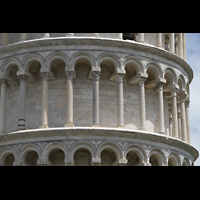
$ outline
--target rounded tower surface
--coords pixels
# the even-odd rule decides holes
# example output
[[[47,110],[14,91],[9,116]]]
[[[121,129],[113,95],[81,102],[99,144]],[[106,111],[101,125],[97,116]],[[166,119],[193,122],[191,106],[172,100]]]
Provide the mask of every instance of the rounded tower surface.
[[[200,154],[190,143],[189,105],[190,101],[190,90],[189,86],[193,79],[193,70],[186,61],[185,33],[0,33],[0,80],[1,84],[0,103],[0,165],[7,166],[11,165],[18,166],[40,165],[65,166],[174,166],[192,166]]]

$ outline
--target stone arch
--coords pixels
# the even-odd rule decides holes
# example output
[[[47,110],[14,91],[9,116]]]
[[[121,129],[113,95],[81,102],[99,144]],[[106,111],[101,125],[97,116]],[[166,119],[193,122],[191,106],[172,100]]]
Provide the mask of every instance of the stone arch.
[[[190,163],[188,158],[186,157],[185,157],[182,162],[182,166],[190,166]]]
[[[163,72],[162,68],[160,64],[154,61],[149,61],[145,64],[144,69],[145,67],[145,71],[147,74],[147,71],[150,67],[154,72],[156,77],[155,78],[155,79],[164,78]]]
[[[70,70],[68,71],[75,71],[75,65],[76,65],[78,61],[82,59],[83,60],[91,66],[91,70],[93,71],[94,70],[95,72],[96,66],[96,60],[93,54],[90,53],[85,51],[79,51],[81,52],[77,52],[72,55],[70,59]]]
[[[58,149],[62,150],[64,153],[66,158],[68,155],[68,153],[67,148],[65,144],[61,142],[52,142],[48,144],[44,147],[44,148],[41,155],[41,159],[45,159],[43,160],[47,159],[48,160],[50,154],[53,150]]]
[[[180,74],[178,78],[178,83],[180,91],[181,90],[185,90],[186,88],[185,80],[182,74]]]
[[[14,161],[16,161],[17,155],[15,149],[11,147],[4,147],[4,148],[0,150],[0,156],[1,154],[0,161],[0,166],[4,166],[4,162],[8,155],[9,157],[9,154],[12,154],[14,157]]]
[[[54,60],[57,59],[61,59],[65,64],[65,71],[70,71],[69,58],[65,53],[61,52],[54,52],[50,54],[49,54],[45,60],[45,64],[41,70],[42,71],[46,71],[50,72],[51,70],[51,66]]]
[[[23,69],[24,69],[27,73],[32,62],[37,61],[40,63],[42,69],[44,66],[44,59],[41,55],[37,54],[28,54],[28,55],[24,57],[21,63]]]
[[[175,152],[171,152],[168,157],[168,166],[169,164],[169,160],[171,157],[172,161],[173,166],[180,166],[181,164],[180,158],[178,154]]]
[[[147,156],[145,151],[141,146],[137,145],[129,145],[129,147],[128,145],[124,151],[124,158],[126,159],[127,154],[131,151],[132,151],[136,152],[139,157],[140,160],[143,164],[143,162],[147,162]]]
[[[123,68],[120,61],[120,58],[116,55],[114,54],[104,53],[100,55],[99,56],[97,59],[97,67],[100,68],[101,63],[106,60],[107,60],[113,64],[115,68],[115,71],[119,70],[117,69],[121,69]]]
[[[77,151],[80,149],[87,149],[90,153],[92,158],[95,158],[96,156],[96,150],[95,148],[91,143],[87,142],[78,142],[74,144],[73,144],[71,148],[70,147],[69,158],[73,159],[76,152]]]
[[[166,86],[169,85],[174,84],[178,84],[178,80],[177,82],[178,79],[176,74],[174,70],[175,69],[173,69],[170,67],[169,67],[165,69],[164,73],[164,77],[166,80]]]
[[[32,151],[36,152],[38,155],[38,160],[40,159],[41,155],[41,151],[39,147],[37,145],[33,144],[27,144],[22,147],[21,148],[19,151],[18,156],[19,161],[22,161],[22,163],[25,163],[25,159],[28,153]]]
[[[167,160],[165,155],[163,151],[159,149],[154,148],[156,149],[154,149],[153,148],[149,154],[149,162],[152,155],[155,155],[158,161],[159,166],[166,165],[167,165]]]
[[[115,154],[117,159],[123,159],[123,156],[122,151],[120,147],[120,146],[115,143],[109,142],[105,142],[103,143],[99,146],[97,150],[97,154],[96,154],[98,158],[100,158],[101,152],[105,149],[109,149],[113,150]]]
[[[127,56],[129,57],[124,58],[123,65],[124,70],[127,64],[133,64],[135,67],[138,75],[139,71],[140,72],[144,73],[145,69],[144,71],[144,67],[140,59],[137,58],[132,56]]]
[[[12,58],[10,58],[6,60],[2,63],[1,68],[2,73],[0,78],[3,79],[3,78],[8,79],[9,75],[9,73],[11,69],[14,65],[18,67],[18,71],[22,70],[20,61],[16,58],[14,57]]]

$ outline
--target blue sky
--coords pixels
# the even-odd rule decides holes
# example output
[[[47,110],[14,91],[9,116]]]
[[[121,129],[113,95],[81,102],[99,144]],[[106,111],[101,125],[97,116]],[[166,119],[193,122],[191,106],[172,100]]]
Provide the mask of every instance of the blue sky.
[[[186,51],[187,49],[186,55],[186,59],[192,68],[194,72],[194,78],[191,84],[190,85],[190,125],[191,141],[191,145],[194,146],[200,153],[200,33],[186,33]],[[195,166],[200,166],[200,159],[199,157],[195,163]]]

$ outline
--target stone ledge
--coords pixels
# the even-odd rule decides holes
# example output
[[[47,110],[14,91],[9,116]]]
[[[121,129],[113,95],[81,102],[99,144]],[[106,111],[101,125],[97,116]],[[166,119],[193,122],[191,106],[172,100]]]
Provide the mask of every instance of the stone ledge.
[[[43,139],[50,138],[58,138],[60,141],[59,137],[68,136],[77,136],[81,138],[85,136],[104,136],[111,137],[126,138],[130,138],[149,141],[161,143],[180,148],[188,152],[193,156],[195,161],[199,157],[199,153],[194,147],[189,144],[184,142],[179,139],[160,134],[143,131],[126,129],[116,128],[91,127],[63,127],[61,128],[38,129],[36,129],[26,130],[14,132],[7,134],[1,135],[0,138],[0,147],[3,142],[14,141],[19,140],[21,139],[26,140],[35,138],[37,140],[43,138]]]

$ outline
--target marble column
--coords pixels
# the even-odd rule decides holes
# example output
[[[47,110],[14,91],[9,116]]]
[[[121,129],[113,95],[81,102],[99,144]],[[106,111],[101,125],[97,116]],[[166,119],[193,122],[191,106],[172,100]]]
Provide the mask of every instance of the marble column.
[[[5,133],[5,129],[6,113],[6,95],[8,83],[8,81],[4,79],[2,79],[1,81],[0,79],[1,85],[1,102],[0,117],[0,133]]]
[[[66,33],[65,37],[74,37],[74,33]]]
[[[139,82],[139,90],[140,106],[140,130],[144,130],[145,132],[146,128],[146,114],[145,99],[145,92],[144,83],[146,80],[145,78],[141,78],[141,80]]]
[[[172,101],[172,136],[176,138],[178,138],[178,124],[177,109],[177,90],[178,89],[175,88],[171,89]]]
[[[183,58],[183,46],[182,33],[178,33],[178,56],[182,58]]]
[[[177,113],[178,117],[178,127],[179,139],[182,139],[181,130],[181,111],[179,108]]]
[[[117,39],[123,39],[123,33],[117,33]]]
[[[190,138],[190,127],[189,112],[189,108],[190,102],[188,99],[186,102],[185,100],[186,108],[186,120],[187,134],[187,142],[190,144],[191,143]]]
[[[186,62],[186,38],[185,33],[182,33],[183,41],[183,58]]]
[[[162,33],[156,33],[156,46],[160,48],[162,48]]]
[[[172,114],[170,114],[169,119],[169,136],[173,137],[172,136]]]
[[[100,73],[102,72],[97,71],[96,72],[92,72],[93,76],[93,123],[92,127],[99,127],[99,81]]]
[[[181,101],[180,105],[181,109],[181,127],[182,139],[183,141],[187,142],[187,133],[186,120],[185,105],[185,100],[186,96],[180,96],[180,101]]]
[[[165,84],[161,82],[157,82],[156,84],[158,88],[158,114],[159,132],[161,134],[165,134],[164,119],[164,107],[163,92],[163,87]]]
[[[6,45],[9,44],[9,33],[3,33],[3,39],[2,37],[3,40],[2,45]]]
[[[65,125],[65,127],[74,127],[73,118],[73,79],[74,71],[66,71],[67,79],[67,110],[66,121],[67,121]]]
[[[43,33],[43,38],[50,38],[50,34],[48,33]]]
[[[24,75],[18,75],[18,79],[20,80],[20,88],[19,105],[19,113],[18,126],[18,130],[25,130],[25,117],[26,101],[26,83],[29,77],[30,76]]]
[[[28,38],[28,33],[21,33],[21,41],[26,41]]]
[[[144,43],[144,33],[138,33],[139,39],[138,37],[138,42]]]
[[[48,72],[41,72],[41,76],[43,77],[43,83],[42,98],[42,123],[40,127],[38,128],[49,128],[48,125],[48,82],[50,75],[50,73]]]
[[[124,125],[124,108],[123,93],[123,82],[124,74],[117,74],[117,88],[118,86],[117,98],[118,114],[118,126],[116,127],[120,128],[118,127],[123,127]]]
[[[94,37],[98,37],[99,36],[98,33],[92,33],[93,38]]]
[[[174,33],[169,33],[169,39],[170,47],[169,51],[174,54],[175,54],[175,37]]]

